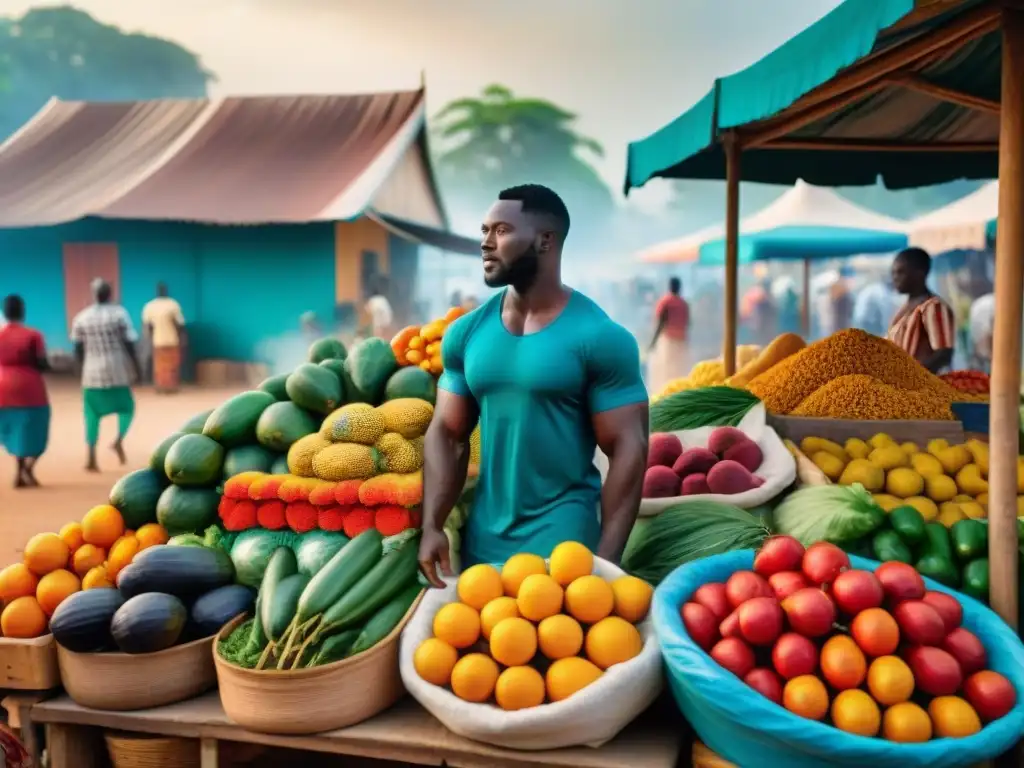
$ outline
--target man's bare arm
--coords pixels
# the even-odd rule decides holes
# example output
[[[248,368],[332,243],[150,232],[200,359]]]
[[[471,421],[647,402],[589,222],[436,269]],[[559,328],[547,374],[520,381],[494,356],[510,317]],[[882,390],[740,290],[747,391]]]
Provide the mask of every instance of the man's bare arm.
[[[649,429],[648,406],[645,402],[625,406],[593,415],[592,420],[598,445],[609,459],[609,468],[602,490],[601,511],[602,533],[598,551],[600,557],[618,563],[636,518],[642,493],[643,479],[646,466]]]

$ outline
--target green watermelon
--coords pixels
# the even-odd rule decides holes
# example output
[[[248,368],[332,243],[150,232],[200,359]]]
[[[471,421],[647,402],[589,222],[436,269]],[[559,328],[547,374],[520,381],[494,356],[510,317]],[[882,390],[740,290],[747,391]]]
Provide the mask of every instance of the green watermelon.
[[[350,540],[346,536],[338,532],[318,530],[313,530],[301,535],[300,540],[295,549],[299,572],[311,578]]]
[[[257,422],[256,437],[261,445],[274,451],[285,452],[297,440],[318,430],[321,423],[308,412],[291,402],[277,402],[265,409]]]
[[[172,485],[165,489],[158,500],[156,513],[157,521],[172,535],[187,533],[202,534],[206,528],[217,521],[217,514],[220,497],[214,488],[191,488]]]
[[[156,522],[157,502],[168,483],[162,469],[159,473],[151,469],[145,468],[126,474],[115,483],[110,492],[109,503],[118,509],[122,516],[126,527],[134,531],[146,523]]]
[[[297,367],[287,379],[286,390],[291,402],[307,410],[324,415],[329,414],[343,403],[342,396],[343,392],[341,383],[337,375],[327,368],[311,363],[306,363]]]
[[[320,366],[334,373],[341,384],[341,400],[346,403],[349,402],[349,390],[350,386],[346,383],[349,379],[345,367],[345,360],[336,358],[329,358],[329,359],[321,361]]]
[[[167,452],[176,441],[186,433],[179,431],[173,433],[158,444],[152,453],[149,462],[149,468],[167,478],[164,472],[164,466]]]
[[[252,471],[268,473],[277,457],[277,454],[259,445],[247,445],[229,449],[225,455],[222,471],[224,480],[243,472]]]
[[[259,384],[258,389],[268,393],[277,401],[286,401],[289,399],[285,388],[285,384],[289,374],[278,374],[273,376],[269,377]]]
[[[224,458],[224,449],[218,442],[207,436],[199,434],[186,434],[173,444],[167,453],[164,467],[166,475],[174,484],[184,486],[206,486],[213,485],[221,478]]]
[[[388,380],[385,389],[385,401],[405,398],[418,398],[434,404],[436,400],[437,383],[433,375],[417,366],[409,366],[398,369]]]
[[[275,531],[259,528],[254,528],[240,532],[232,547],[230,556],[235,568],[236,581],[241,584],[255,588],[259,587],[270,559],[276,549],[282,546],[292,548],[297,540],[297,534],[287,530]]]
[[[213,411],[204,425],[203,434],[215,440],[227,448],[248,444],[255,441],[255,428],[259,417],[265,409],[276,401],[271,394],[261,391],[249,391],[233,396]]]
[[[333,358],[345,360],[347,354],[347,350],[343,343],[338,339],[331,337],[326,337],[316,341],[310,346],[307,356],[308,362],[318,364],[324,360]]]
[[[208,418],[213,412],[213,408],[197,414],[190,419],[181,427],[179,431],[186,434],[201,434]]]
[[[377,405],[383,402],[387,381],[398,368],[398,364],[389,343],[379,338],[368,338],[355,345],[346,360],[345,366],[354,387],[353,400]]]

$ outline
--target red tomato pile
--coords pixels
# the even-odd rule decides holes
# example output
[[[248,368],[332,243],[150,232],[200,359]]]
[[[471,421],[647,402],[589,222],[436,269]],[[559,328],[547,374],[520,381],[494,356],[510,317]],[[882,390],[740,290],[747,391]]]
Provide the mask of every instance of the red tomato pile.
[[[948,384],[962,392],[978,395],[986,395],[990,393],[990,379],[986,373],[976,370],[957,370],[943,374],[940,378]]]
[[[922,577],[913,567],[899,562],[885,562],[873,572],[852,569],[847,554],[833,544],[820,542],[806,549],[793,537],[775,535],[766,541],[755,557],[753,570],[735,572],[726,583],[703,584],[679,610],[689,636],[717,662],[767,698],[799,716],[830,723],[841,731],[903,743],[918,743],[934,738],[969,736],[1012,710],[1016,702],[1016,690],[1007,678],[987,668],[987,654],[980,640],[963,626],[961,604],[947,592],[927,591]]]

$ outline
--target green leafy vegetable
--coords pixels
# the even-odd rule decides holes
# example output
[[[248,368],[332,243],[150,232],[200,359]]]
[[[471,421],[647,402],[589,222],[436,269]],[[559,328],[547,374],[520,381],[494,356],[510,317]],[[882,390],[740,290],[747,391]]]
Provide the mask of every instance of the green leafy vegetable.
[[[728,386],[712,386],[677,392],[659,399],[650,406],[650,429],[655,432],[668,432],[694,429],[709,426],[737,426],[743,418],[760,400],[747,390]]]
[[[805,486],[791,493],[774,511],[774,526],[777,533],[793,536],[806,546],[822,540],[838,544],[852,542],[873,532],[885,522],[885,513],[873,499],[870,493],[860,484],[846,485]]]
[[[249,644],[249,641],[254,619],[250,619],[241,623],[226,637],[217,644],[217,651],[220,656],[232,664],[248,669],[255,669],[264,647],[255,648]]]

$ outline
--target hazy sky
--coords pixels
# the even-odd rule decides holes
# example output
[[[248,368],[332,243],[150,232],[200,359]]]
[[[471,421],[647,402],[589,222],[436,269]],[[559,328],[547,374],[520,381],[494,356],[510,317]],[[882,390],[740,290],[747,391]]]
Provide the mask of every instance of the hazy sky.
[[[580,115],[579,129],[604,143],[607,156],[598,167],[615,190],[622,189],[626,143],[658,128],[703,95],[715,77],[743,68],[838,4],[837,0],[460,0],[71,0],[72,4],[111,24],[170,38],[198,53],[218,78],[216,93],[229,94],[368,91],[416,87],[425,69],[431,111],[455,97],[473,94],[488,83],[499,82],[522,94],[549,98]],[[11,14],[51,3],[0,0],[0,13]]]

